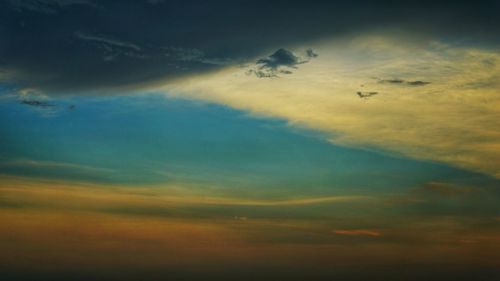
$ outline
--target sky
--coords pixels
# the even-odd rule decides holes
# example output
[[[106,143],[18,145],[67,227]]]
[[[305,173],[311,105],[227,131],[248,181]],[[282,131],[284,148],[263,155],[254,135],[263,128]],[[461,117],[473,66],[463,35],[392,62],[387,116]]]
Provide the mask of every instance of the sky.
[[[7,280],[462,280],[499,280],[500,274],[500,1],[485,1],[207,1],[128,0],[120,1],[68,0],[12,0],[0,2],[0,274]]]

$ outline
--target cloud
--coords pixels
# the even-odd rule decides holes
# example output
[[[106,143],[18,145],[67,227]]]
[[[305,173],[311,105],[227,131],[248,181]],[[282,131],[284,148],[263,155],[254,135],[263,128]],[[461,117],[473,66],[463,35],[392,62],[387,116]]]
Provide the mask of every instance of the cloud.
[[[21,100],[20,103],[23,104],[31,106],[42,107],[51,107],[55,106],[55,105],[48,102],[35,100]]]
[[[115,61],[120,57],[125,57],[135,59],[145,59],[150,58],[150,55],[146,52],[138,45],[130,42],[118,40],[113,38],[109,38],[104,36],[100,36],[88,34],[80,32],[75,32],[76,37],[82,40],[91,42],[94,46],[103,51],[103,60],[107,62]]]
[[[405,83],[405,81],[401,79],[383,79],[379,80],[380,83],[384,83],[399,84]]]
[[[360,98],[367,98],[378,94],[378,92],[364,92],[358,91],[357,94]]]
[[[397,84],[401,85],[418,86],[422,86],[427,85],[432,83],[427,81],[414,80],[416,81],[411,81],[395,78],[397,79],[378,79],[379,83]]]
[[[22,88],[17,91],[17,94],[20,98],[25,99],[41,99],[45,100],[49,99],[47,95],[44,94],[41,90],[34,88]]]
[[[174,61],[181,62],[200,63],[212,65],[222,66],[236,63],[236,61],[229,58],[217,57],[211,57],[207,56],[204,51],[196,48],[192,48],[174,47],[161,47],[163,55]]]
[[[332,143],[382,151],[419,159],[427,159],[500,177],[500,134],[497,129],[500,125],[498,117],[500,105],[497,86],[479,89],[463,86],[499,75],[500,66],[485,65],[482,61],[486,58],[500,60],[500,54],[494,50],[454,46],[441,42],[430,42],[424,45],[398,44],[403,38],[367,34],[362,36],[334,40],[311,45],[321,54],[321,60],[301,65],[301,75],[291,75],[284,79],[265,79],[258,84],[250,77],[242,74],[241,68],[229,68],[216,73],[180,80],[173,84],[163,86],[163,91],[171,96],[203,100],[222,104],[247,111],[251,114],[288,120],[291,126],[305,127],[325,132]],[[405,76],[420,78],[405,81],[430,81],[438,77],[441,82],[418,86],[394,87],[404,83],[380,83],[376,80],[366,82],[366,77],[386,77],[398,72]],[[360,85],[372,92],[385,93],[368,103],[361,103],[355,93],[359,90]]]
[[[193,208],[213,208],[217,207],[226,208],[233,207],[248,212],[248,207],[268,210],[272,207],[280,208],[291,207],[289,208],[323,205],[329,205],[367,202],[375,198],[364,196],[331,196],[291,199],[285,198],[272,200],[266,199],[254,199],[242,197],[226,196],[217,195],[214,191],[209,188],[198,189],[194,186],[175,184],[168,184],[148,186],[128,186],[97,184],[81,182],[73,182],[31,178],[23,178],[0,175],[0,190],[17,194],[25,194],[26,196],[13,196],[15,202],[6,202],[28,205],[35,203],[48,206],[78,209],[84,206],[89,210],[123,209],[134,207],[140,209],[150,209],[152,214],[160,209],[167,210],[180,207]],[[110,172],[106,169],[89,166],[67,163],[21,159],[7,163],[1,163],[0,165],[21,166],[48,169],[72,169],[87,173]],[[35,185],[37,189],[30,189],[26,188]],[[56,198],[68,198],[62,202]]]
[[[338,271],[345,272],[346,266],[355,270],[340,275],[337,279],[345,280],[344,276],[356,276],[360,268],[369,268],[376,261],[377,267],[366,275],[382,276],[378,265],[392,267],[397,259],[406,265],[409,260],[418,265],[446,261],[460,266],[447,269],[441,273],[445,276],[452,270],[459,269],[462,276],[464,266],[481,264],[496,269],[496,258],[499,247],[498,220],[488,218],[464,216],[414,216],[379,213],[380,206],[372,213],[362,212],[347,218],[345,212],[327,212],[330,219],[304,219],[304,215],[316,207],[304,209],[298,214],[284,219],[278,216],[282,206],[263,216],[259,211],[268,207],[233,208],[223,207],[221,212],[214,212],[214,207],[205,208],[198,204],[184,204],[183,197],[190,197],[192,189],[187,187],[176,194],[176,188],[171,186],[146,187],[142,186],[92,185],[92,184],[0,176],[0,242],[3,249],[14,249],[0,252],[0,258],[8,266],[31,269],[34,261],[40,269],[76,268],[75,274],[81,271],[82,265],[90,270],[130,267],[141,277],[145,270],[164,276],[165,271],[181,272],[179,276],[184,277],[196,267],[206,267],[211,280],[236,271],[218,271],[219,267],[230,268],[236,264],[253,268],[284,267],[291,280],[306,280],[311,277],[311,268],[329,280]],[[275,280],[276,271],[267,279],[269,271],[264,270],[260,280]],[[472,267],[469,280],[485,267]],[[415,266],[410,275],[420,276],[422,266]],[[136,276],[128,279],[131,271],[127,269],[121,280],[133,280]],[[207,273],[202,271],[196,280],[207,280]],[[52,270],[46,280],[53,280],[56,274]],[[484,246],[491,248],[491,255],[485,255]],[[21,258],[12,260],[13,251]],[[300,269],[289,274],[290,267]],[[203,205],[203,195],[196,196]],[[387,276],[395,276],[392,269]],[[403,273],[408,274],[407,265]],[[373,228],[374,223],[381,228]],[[153,271],[160,267],[162,271]],[[298,277],[296,272],[304,274]]]
[[[279,67],[283,66],[295,68],[295,66],[304,62],[299,59],[299,57],[295,56],[292,52],[282,48],[281,48],[267,58],[260,59],[256,62],[259,66],[261,68],[277,69]]]
[[[417,80],[413,81],[400,79],[398,78],[388,79],[384,79],[376,78],[376,77],[372,79],[374,79],[378,81],[378,83],[382,84],[397,85],[418,86],[422,86],[427,85],[432,83],[430,82]],[[367,98],[377,94],[380,92],[375,91],[365,92],[361,91],[357,91],[357,95],[361,98]],[[362,87],[366,86],[364,84],[360,86]]]
[[[82,40],[89,41],[104,52],[103,57],[104,61],[113,61],[120,57],[126,57],[136,59],[145,59],[166,60],[165,64],[180,69],[180,68],[187,69],[189,64],[203,64],[220,66],[235,63],[233,60],[227,58],[213,57],[208,57],[202,50],[195,48],[173,47],[162,47],[150,45],[146,46],[141,46],[135,43],[104,36],[93,35],[80,32],[75,32],[75,36]]]
[[[312,198],[289,199],[279,200],[250,200],[240,199],[236,200],[232,199],[230,200],[215,198],[208,198],[203,204],[226,205],[251,206],[289,206],[312,205],[329,203],[342,202],[349,202],[370,200],[371,198],[367,196],[324,196],[326,197]]]
[[[430,84],[432,82],[422,81],[416,80],[418,81],[409,81],[405,82],[409,85],[414,86],[421,86]]]
[[[59,113],[59,109],[56,104],[52,103],[50,98],[41,91],[37,89],[29,88],[23,88],[18,90],[15,96],[20,104],[24,105],[29,106],[36,112],[40,114],[41,116],[46,117],[54,117]]]
[[[268,57],[257,60],[256,65],[256,69],[251,69],[246,73],[251,73],[255,74],[258,78],[265,78],[278,77],[278,74],[292,74],[291,69],[296,69],[300,64],[307,63],[310,59],[319,56],[311,49],[306,50],[305,58],[301,58],[290,51],[283,48],[278,49],[278,50]]]
[[[133,43],[118,40],[101,36],[93,35],[80,32],[76,32],[75,35],[76,36],[80,39],[84,40],[97,42],[106,44],[111,45],[117,47],[127,48],[132,49],[136,51],[141,51],[141,47]]]
[[[220,1],[208,4],[202,1],[172,2],[126,0],[118,2],[112,1],[68,0],[35,0],[0,2],[0,10],[9,15],[0,17],[2,42],[9,42],[0,46],[2,77],[22,86],[42,89],[50,95],[73,94],[107,94],[126,93],[128,89],[136,89],[153,84],[222,69],[228,65],[248,64],[269,51],[285,46],[293,47],[317,40],[326,40],[378,30],[405,30],[410,36],[403,40],[424,41],[438,40],[443,34],[447,38],[458,38],[489,45],[498,43],[499,31],[495,27],[499,20],[495,13],[496,4],[489,1],[478,3],[460,3],[452,7],[439,3],[430,2],[425,5],[416,2],[376,5],[369,1],[361,1],[338,4],[326,2],[311,4],[304,2],[296,2],[285,5],[256,1],[246,4],[230,1]],[[262,59],[264,69],[254,69],[255,75],[262,77],[284,76],[294,71],[297,55],[283,52]],[[173,46],[178,49],[173,56],[166,56],[161,46]],[[318,56],[316,51],[306,49],[303,59],[310,59]],[[23,11],[33,11],[61,16],[42,16]],[[95,4],[100,5],[98,10],[87,9]]]

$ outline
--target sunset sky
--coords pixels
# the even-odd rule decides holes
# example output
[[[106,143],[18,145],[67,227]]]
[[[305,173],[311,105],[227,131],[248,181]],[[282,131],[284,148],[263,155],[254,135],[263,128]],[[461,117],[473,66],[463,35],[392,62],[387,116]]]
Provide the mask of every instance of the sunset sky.
[[[500,280],[500,1],[325,1],[8,0],[0,2],[0,280],[461,280]]]

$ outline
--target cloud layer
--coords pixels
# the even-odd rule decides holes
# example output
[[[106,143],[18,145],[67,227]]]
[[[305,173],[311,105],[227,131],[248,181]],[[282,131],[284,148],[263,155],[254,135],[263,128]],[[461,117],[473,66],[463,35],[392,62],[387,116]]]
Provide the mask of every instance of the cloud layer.
[[[315,275],[321,280],[329,280],[340,273],[341,280],[356,280],[361,275],[372,276],[372,270],[381,276],[391,276],[385,267],[402,266],[405,273],[411,268],[410,281],[422,268],[422,264],[437,264],[455,272],[458,266],[472,276],[479,270],[498,267],[499,224],[491,217],[472,218],[465,216],[435,216],[428,213],[420,214],[408,209],[408,203],[384,203],[382,198],[376,205],[362,200],[355,205],[332,201],[315,202],[311,204],[241,205],[240,198],[209,198],[202,194],[189,194],[189,187],[169,186],[138,186],[92,185],[82,183],[39,180],[0,176],[0,220],[1,272],[7,272],[7,280],[17,280],[29,274],[54,280],[65,280],[64,272],[78,279],[109,280],[109,276],[116,276],[111,280],[135,280],[146,272],[156,281],[176,273],[181,277],[194,276],[189,280],[206,280],[208,275],[216,281],[221,276],[240,274],[245,281],[247,270],[260,272],[259,280],[274,280],[274,276],[290,276],[291,280],[303,280]],[[389,217],[382,214],[398,205],[406,210],[405,216],[392,213]],[[358,211],[353,214],[345,213],[346,206],[355,207]],[[23,274],[13,274],[12,269],[19,269]],[[328,214],[327,218],[319,216],[322,212]]]
[[[117,2],[82,0],[13,0],[0,3],[0,38],[0,69],[7,82],[20,84],[24,87],[37,88],[52,95],[61,94],[84,94],[109,93],[112,88],[124,88],[166,79],[174,79],[217,69],[228,64],[250,63],[260,59],[262,69],[255,73],[262,76],[273,76],[278,65],[292,67],[299,62],[284,50],[265,58],[269,54],[280,48],[286,48],[319,39],[329,38],[378,30],[404,31],[413,34],[416,39],[445,37],[450,39],[461,38],[488,45],[498,45],[498,5],[496,1],[466,2],[450,4],[433,1],[408,1],[398,4],[391,2],[374,3],[370,1],[357,1],[346,3],[331,3],[320,1],[312,3],[255,1],[251,3],[236,1],[218,1],[212,4],[201,1],[138,1],[128,0]],[[317,56],[313,50],[308,50],[305,57],[310,58]],[[293,70],[287,69],[280,73],[285,74]]]

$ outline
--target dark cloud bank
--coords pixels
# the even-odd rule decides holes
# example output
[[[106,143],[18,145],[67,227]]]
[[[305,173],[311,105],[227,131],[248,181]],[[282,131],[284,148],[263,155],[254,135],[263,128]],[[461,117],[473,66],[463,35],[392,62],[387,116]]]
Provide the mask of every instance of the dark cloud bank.
[[[409,35],[418,34],[448,40],[458,39],[497,47],[500,36],[500,6],[499,1],[431,1],[406,1],[401,3],[364,1],[335,2],[331,1],[151,1],[124,0],[119,1],[69,0],[11,0],[0,2],[0,67],[3,83],[7,82],[40,89],[50,94],[60,94],[100,90],[108,88],[177,77],[213,70],[228,64],[248,63],[267,53],[272,55],[258,61],[258,71],[262,77],[291,73],[301,62],[296,55],[287,51],[290,46],[311,40],[371,31],[396,29]],[[311,50],[306,57],[312,58],[317,55]],[[418,81],[406,81],[408,85],[418,85]]]

